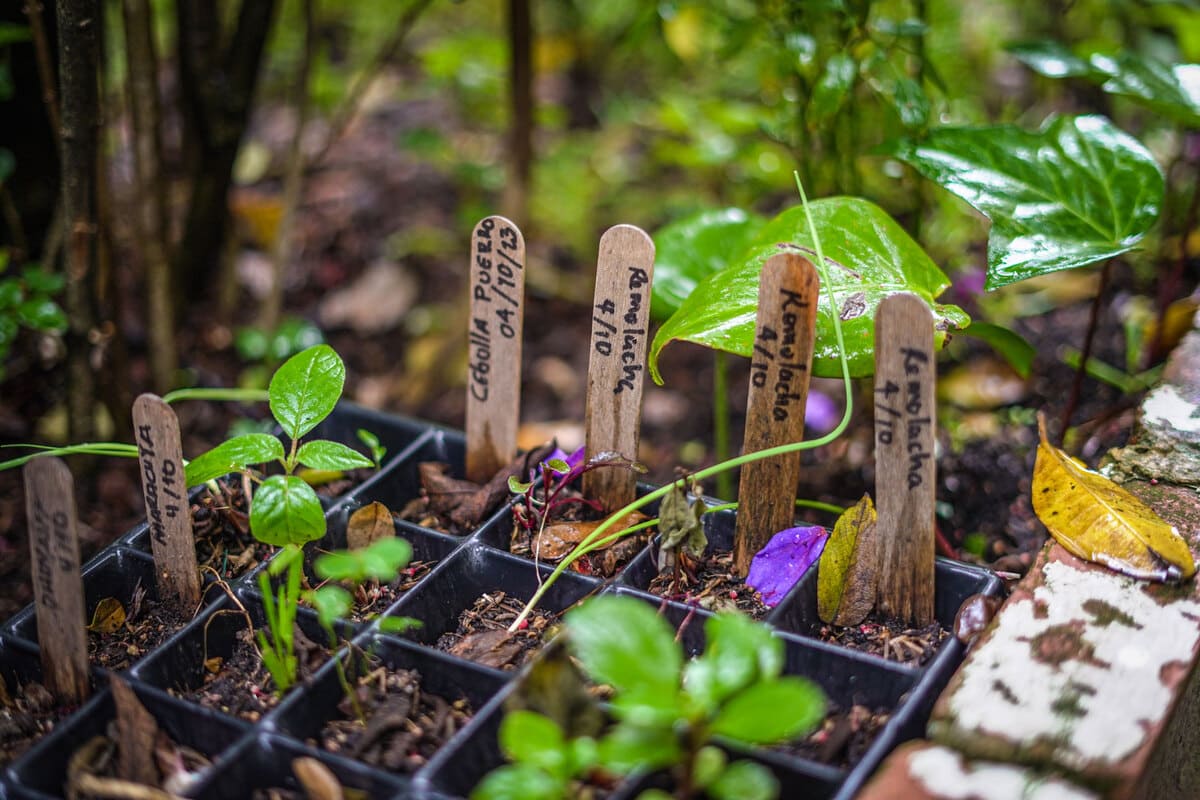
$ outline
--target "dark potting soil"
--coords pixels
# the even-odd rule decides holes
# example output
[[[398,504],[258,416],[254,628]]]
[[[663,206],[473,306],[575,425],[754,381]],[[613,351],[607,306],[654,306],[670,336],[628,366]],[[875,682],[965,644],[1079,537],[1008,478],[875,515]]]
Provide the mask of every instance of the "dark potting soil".
[[[0,766],[6,765],[21,755],[53,728],[60,721],[76,710],[78,706],[59,706],[47,688],[40,683],[31,682],[9,689],[0,678]]]
[[[773,748],[781,752],[841,768],[849,768],[856,764],[867,751],[890,717],[889,711],[883,708],[873,709],[857,704],[845,710],[831,704],[823,723],[805,739],[781,745]]]
[[[906,623],[895,620],[878,621],[874,616],[869,616],[865,621],[857,625],[843,627],[823,624],[818,631],[817,639],[847,648],[864,652],[889,660],[917,665],[923,665],[931,659],[941,645],[952,634],[935,621],[923,628],[912,628]]]
[[[355,686],[355,695],[364,717],[359,719],[349,699],[344,698],[337,707],[343,718],[329,721],[321,731],[318,743],[325,749],[390,771],[410,774],[424,766],[432,755],[472,718],[474,710],[466,699],[451,700],[422,690],[420,673],[415,670],[390,670],[380,667],[361,678]]]
[[[130,602],[124,609],[124,622],[115,628],[94,620],[88,631],[88,648],[89,660],[93,665],[114,671],[126,670],[134,662],[154,649],[188,622],[189,618],[169,604],[160,602],[147,596],[144,588],[139,585],[134,591]]]
[[[249,571],[272,554],[273,548],[255,539],[250,533],[248,510],[245,492],[240,480],[224,480],[219,482],[220,494],[204,493],[192,507],[193,522],[198,564],[202,570],[210,569],[223,580],[235,578]]]
[[[744,579],[732,575],[732,565],[733,557],[731,552],[718,552],[707,555],[699,561],[692,559],[683,553],[678,554],[678,567],[677,571],[667,570],[652,579],[648,588],[650,592],[670,600],[688,604],[694,604],[711,611],[736,610],[757,620],[763,620],[770,610],[762,601],[758,591],[746,585]]]
[[[251,642],[253,635],[249,630],[243,629],[237,633],[238,640],[229,658],[211,657],[205,665],[205,679],[203,685],[182,695],[187,699],[209,708],[254,722],[278,704],[280,698],[275,693],[274,684],[255,646]],[[327,648],[308,639],[300,630],[295,630],[295,641],[298,663],[298,684],[310,678],[331,653]]]
[[[540,648],[548,631],[559,619],[558,615],[535,609],[527,618],[520,630],[510,633],[506,630],[518,617],[525,604],[519,598],[507,596],[502,590],[480,596],[471,607],[460,614],[456,631],[444,633],[434,645],[444,652],[497,669],[514,670],[526,663]]]

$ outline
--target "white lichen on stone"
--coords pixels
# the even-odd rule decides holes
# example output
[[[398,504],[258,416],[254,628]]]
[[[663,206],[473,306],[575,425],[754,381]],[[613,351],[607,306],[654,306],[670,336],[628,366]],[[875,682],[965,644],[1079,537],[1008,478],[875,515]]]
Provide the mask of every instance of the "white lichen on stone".
[[[908,758],[909,774],[920,782],[931,796],[948,800],[1082,800],[1095,800],[1096,795],[1089,791],[1072,785],[1058,778],[1040,776],[1020,767],[989,763],[965,764],[959,754],[944,747],[931,747],[914,753]]]
[[[1072,770],[1083,770],[1089,762],[1117,763],[1139,747],[1149,727],[1161,722],[1175,690],[1162,684],[1163,668],[1173,662],[1191,663],[1200,633],[1200,604],[1187,599],[1161,603],[1148,595],[1137,581],[1098,570],[1080,570],[1057,561],[1044,567],[1044,584],[1036,589],[1033,598],[1010,602],[1002,611],[993,637],[971,655],[961,672],[961,683],[949,700],[949,714],[960,730],[980,731],[1024,749],[1039,743],[1053,750],[1053,762]]]
[[[1143,417],[1146,423],[1165,425],[1178,431],[1190,433],[1200,433],[1200,407],[1184,398],[1175,387],[1165,383],[1153,391],[1143,403]]]

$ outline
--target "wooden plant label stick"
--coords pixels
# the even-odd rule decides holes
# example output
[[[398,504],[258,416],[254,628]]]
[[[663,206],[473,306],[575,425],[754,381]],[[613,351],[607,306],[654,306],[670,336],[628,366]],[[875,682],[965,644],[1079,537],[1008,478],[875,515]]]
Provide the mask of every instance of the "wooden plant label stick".
[[[78,704],[89,694],[87,645],[84,595],[80,567],[73,479],[65,463],[53,456],[32,459],[23,469],[38,633],[44,677],[49,690],[61,703]]]
[[[621,224],[608,229],[600,239],[590,342],[585,431],[586,455],[590,460],[604,453],[616,453],[635,462],[638,456],[641,409],[648,341],[650,301],[655,251],[651,238],[638,227]],[[592,470],[584,474],[583,489],[585,496],[600,503],[606,511],[612,512],[632,501],[636,494],[636,475],[629,470],[617,467]]]
[[[936,425],[933,317],[925,302],[912,294],[899,294],[883,299],[878,308],[875,333],[876,349],[874,403],[876,450],[877,544],[879,555],[878,607],[881,614],[925,626],[934,620],[935,491],[936,469],[934,454]]]
[[[763,266],[759,286],[756,334],[753,348],[743,451],[748,453],[802,440],[805,412],[810,376],[819,293],[819,276],[809,260],[792,252],[773,255]],[[734,547],[734,573],[745,577],[755,554],[778,532],[792,526],[795,515],[794,507],[800,470],[800,452],[750,462],[742,467]]]
[[[200,582],[190,510],[187,494],[179,424],[175,412],[158,396],[148,393],[138,397],[133,404],[133,425],[139,453],[144,499],[156,572],[159,598],[185,612],[192,612],[200,603]]]
[[[480,221],[473,234],[471,247],[470,318],[468,333],[469,354],[466,417],[466,478],[476,483],[486,483],[515,457],[519,415],[525,271],[525,245],[523,237],[515,224],[502,216],[490,216]]]

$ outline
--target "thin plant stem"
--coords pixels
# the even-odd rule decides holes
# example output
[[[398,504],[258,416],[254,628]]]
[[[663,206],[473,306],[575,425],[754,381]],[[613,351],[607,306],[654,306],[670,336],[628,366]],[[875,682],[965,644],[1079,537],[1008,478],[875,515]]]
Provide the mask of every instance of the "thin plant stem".
[[[1060,426],[1060,445],[1065,438],[1072,417],[1076,409],[1081,392],[1083,380],[1090,357],[1096,330],[1098,326],[1099,311],[1110,279],[1113,261],[1110,259],[1105,263],[1101,275],[1100,283],[1091,307],[1089,321],[1079,366],[1076,371],[1069,400],[1062,415]]]
[[[265,402],[269,400],[268,390],[256,389],[222,388],[185,388],[172,391],[162,397],[163,401],[168,404],[183,400],[211,400],[237,402]]]
[[[728,384],[728,355],[723,351],[715,350],[713,368],[714,457],[716,462],[721,463],[728,459],[730,454],[730,438]],[[734,490],[731,472],[722,472],[717,477],[715,493],[717,497],[728,498],[733,496]]]
[[[742,455],[701,470],[690,476],[692,481],[699,481],[754,461],[820,447],[835,441],[849,425],[853,407],[851,382],[843,332],[832,285],[828,278],[826,262],[822,246],[810,213],[806,213],[809,230],[817,253],[817,266],[827,291],[847,401],[843,416],[838,425],[827,434],[816,439],[785,444]],[[596,549],[616,522],[628,514],[665,496],[676,486],[684,489],[684,478],[660,487],[633,501],[609,516],[576,546],[574,550],[561,560],[554,570],[539,587],[509,628],[509,632],[516,632],[558,577],[579,558]],[[798,173],[793,173],[803,206],[807,211],[809,203]],[[619,538],[625,531],[609,535],[609,541]]]

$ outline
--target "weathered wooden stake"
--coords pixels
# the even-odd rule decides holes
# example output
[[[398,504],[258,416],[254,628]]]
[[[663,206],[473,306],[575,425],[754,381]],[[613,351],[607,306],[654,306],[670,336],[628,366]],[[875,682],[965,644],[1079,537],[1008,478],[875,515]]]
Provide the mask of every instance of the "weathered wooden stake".
[[[80,567],[73,478],[61,459],[50,457],[32,459],[23,469],[37,624],[44,678],[48,688],[61,703],[78,704],[89,694],[87,643],[84,595]]]
[[[651,289],[655,251],[652,239],[636,226],[621,224],[608,229],[600,239],[592,323],[585,424],[585,451],[589,460],[609,451],[635,461],[638,457],[640,422],[648,333]],[[636,475],[629,470],[613,467],[593,470],[584,475],[583,489],[585,496],[600,503],[606,511],[612,512],[632,501],[636,494]]]
[[[480,221],[474,232],[471,249],[472,259],[470,289],[469,356],[466,419],[466,478],[482,485],[515,457],[520,403],[521,365],[525,271],[525,245],[523,237],[516,225],[502,216],[490,216]]]
[[[881,301],[876,318],[875,404],[877,537],[879,557],[878,609],[881,614],[926,626],[934,620],[935,491],[936,467],[934,456],[936,422],[933,317],[925,302],[912,294],[896,294]]]
[[[156,567],[158,594],[163,601],[174,604],[182,612],[191,613],[198,607],[200,600],[200,582],[190,509],[187,494],[179,424],[175,412],[158,396],[146,392],[136,399],[133,406],[133,422],[141,469],[141,477],[152,551]]]
[[[767,260],[762,269],[759,288],[754,351],[752,355],[743,451],[747,453],[799,441],[803,438],[805,410],[810,378],[820,280],[811,262],[795,253],[780,253]],[[745,577],[755,554],[764,547],[774,534],[793,525],[795,514],[794,508],[800,471],[800,452],[755,461],[742,467],[738,495],[739,499],[734,548],[734,573]]]

